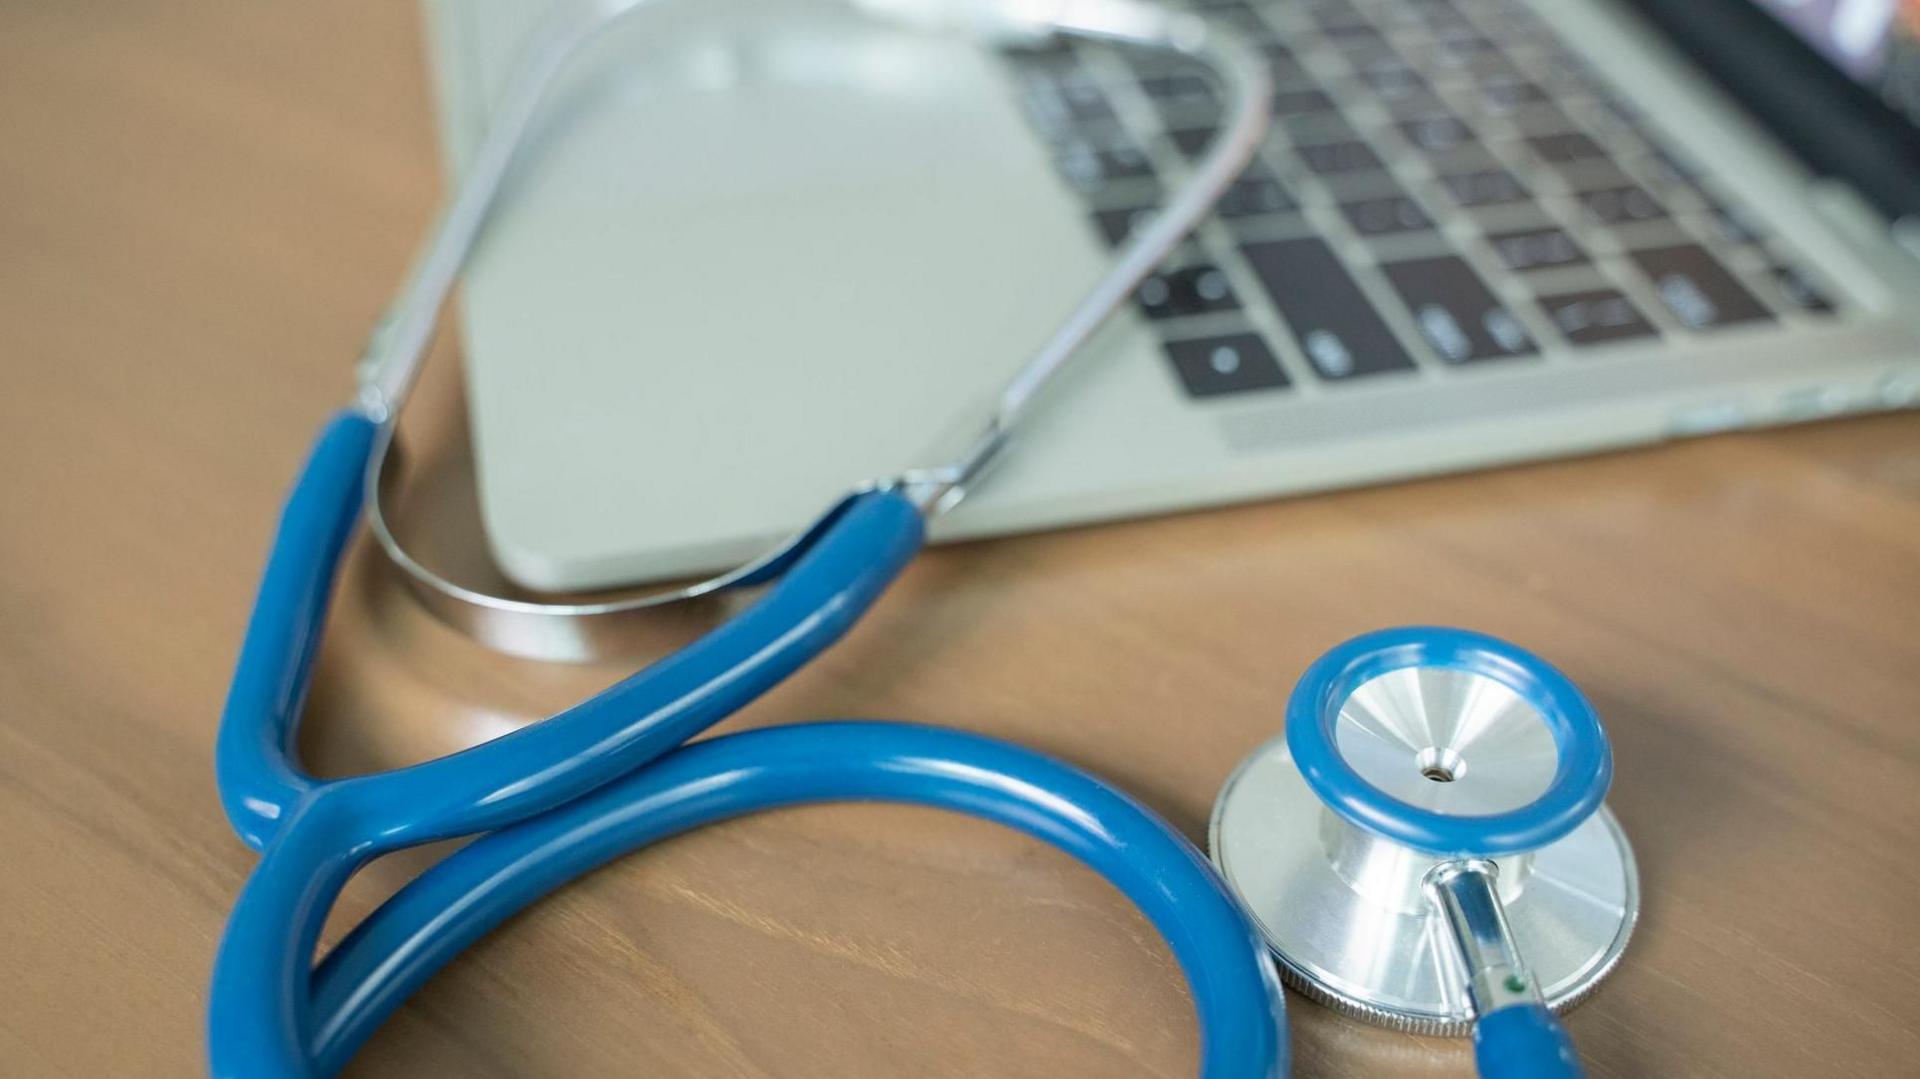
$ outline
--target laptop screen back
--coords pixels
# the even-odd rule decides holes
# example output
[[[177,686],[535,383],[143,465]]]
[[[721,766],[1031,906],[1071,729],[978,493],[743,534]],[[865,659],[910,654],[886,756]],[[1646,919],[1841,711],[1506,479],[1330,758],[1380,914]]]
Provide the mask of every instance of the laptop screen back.
[[[1831,63],[1855,81],[1877,92],[1886,102],[1910,118],[1920,122],[1920,0],[1757,0]]]

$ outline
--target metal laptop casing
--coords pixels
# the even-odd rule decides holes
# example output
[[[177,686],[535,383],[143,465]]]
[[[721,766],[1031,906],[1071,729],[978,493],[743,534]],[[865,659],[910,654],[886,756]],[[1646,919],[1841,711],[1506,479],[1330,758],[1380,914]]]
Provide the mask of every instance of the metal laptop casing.
[[[491,550],[507,575],[532,589],[577,590],[692,574],[743,562],[799,528],[849,486],[938,459],[986,412],[988,394],[1100,270],[1107,252],[1019,114],[1009,80],[993,58],[966,44],[873,24],[841,8],[792,0],[730,0],[643,13],[565,91],[466,283],[461,314],[482,510]],[[1142,318],[1129,312],[1074,366],[988,482],[933,529],[936,541],[1016,532],[1428,474],[1920,401],[1920,332],[1898,298],[1920,288],[1920,277],[1844,193],[1818,186],[1637,21],[1606,5],[1556,5],[1555,23],[1616,80],[1663,104],[1655,123],[1715,166],[1849,301],[1847,320],[1776,322],[1694,336],[1672,327],[1658,344],[1459,368],[1446,366],[1399,320],[1416,369],[1344,384],[1320,382],[1268,307],[1250,305],[1245,319],[1274,344],[1288,389],[1207,401],[1188,398]],[[541,12],[536,4],[428,0],[447,146],[456,163],[484,117],[483,101]],[[1262,292],[1246,264],[1220,264],[1240,296]],[[1216,220],[1201,235],[1230,250],[1234,237]],[[1297,228],[1310,232],[1325,207],[1308,206]],[[1116,109],[1147,109],[1146,100],[1116,97]]]

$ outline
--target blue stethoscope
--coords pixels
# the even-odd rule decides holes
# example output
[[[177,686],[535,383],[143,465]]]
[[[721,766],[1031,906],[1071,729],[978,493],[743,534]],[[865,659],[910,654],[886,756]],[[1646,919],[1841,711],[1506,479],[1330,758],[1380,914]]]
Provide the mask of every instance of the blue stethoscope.
[[[805,533],[761,562],[672,598],[748,583],[766,587],[752,605],[694,643],[556,716],[463,752],[386,773],[320,781],[299,769],[291,749],[342,553],[362,516],[440,612],[466,607],[461,623],[504,646],[560,654],[594,635],[568,628],[642,603],[565,609],[473,596],[433,576],[399,549],[376,509],[382,462],[435,321],[552,78],[581,45],[642,0],[604,0],[583,18],[546,31],[496,107],[489,131],[362,369],[359,400],[326,424],[283,510],[221,721],[216,764],[224,807],[239,837],[262,852],[221,940],[210,993],[209,1059],[216,1076],[336,1074],[385,1017],[461,950],[531,902],[596,867],[666,836],[763,809],[832,800],[901,801],[962,811],[1030,833],[1085,861],[1129,896],[1165,936],[1192,987],[1207,1079],[1283,1075],[1289,1066],[1280,975],[1326,1003],[1409,1029],[1451,1032],[1473,1025],[1483,1075],[1578,1075],[1571,1047],[1550,1011],[1584,995],[1616,962],[1638,906],[1630,853],[1602,804],[1612,764],[1604,734],[1579,693],[1547,664],[1505,643],[1455,630],[1401,629],[1355,639],[1320,661],[1294,691],[1284,739],[1256,752],[1223,790],[1213,823],[1213,863],[1140,803],[1088,773],[1011,744],[958,731],[884,722],[809,723],[690,742],[829,647],[858,619],[922,546],[924,520],[954,505],[1006,443],[1035,393],[1202,216],[1247,161],[1264,128],[1271,85],[1254,50],[1195,17],[1128,0],[969,7],[967,29],[1004,40],[1062,33],[1182,50],[1219,70],[1236,99],[1222,133],[1185,186],[1006,389],[979,439],[954,464],[879,481],[849,495]],[[467,835],[478,837],[398,892],[313,966],[319,932],[346,881],[371,860],[400,849]],[[1619,910],[1566,933],[1551,883],[1583,864],[1581,884]],[[1394,926],[1407,924],[1405,954],[1356,946],[1356,925]],[[926,20],[945,11],[894,0],[889,11]],[[1590,871],[1595,852],[1621,866],[1616,880]]]

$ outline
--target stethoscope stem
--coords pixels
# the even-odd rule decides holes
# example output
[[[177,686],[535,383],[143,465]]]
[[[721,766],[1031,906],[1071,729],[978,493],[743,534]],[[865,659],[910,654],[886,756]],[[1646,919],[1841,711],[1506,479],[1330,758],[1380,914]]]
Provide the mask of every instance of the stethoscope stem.
[[[1520,952],[1495,885],[1498,867],[1484,858],[1442,863],[1426,876],[1425,888],[1438,909],[1467,976],[1467,988],[1475,1014],[1474,1039],[1477,1068],[1483,1079],[1575,1079],[1584,1074],[1569,1035],[1547,1006],[1540,985]]]

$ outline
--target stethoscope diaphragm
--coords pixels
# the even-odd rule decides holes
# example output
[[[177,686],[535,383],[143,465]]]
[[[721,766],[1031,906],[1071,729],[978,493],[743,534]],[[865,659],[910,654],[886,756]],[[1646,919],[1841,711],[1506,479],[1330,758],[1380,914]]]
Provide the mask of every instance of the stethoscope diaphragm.
[[[1596,716],[1571,682],[1545,662],[1501,640],[1457,630],[1410,626],[1363,636],[1333,649],[1306,672],[1289,700],[1286,734],[1257,748],[1226,781],[1216,801],[1210,831],[1211,856],[1265,938],[1289,984],[1331,1007],[1404,1031],[1464,1035],[1477,1017],[1474,959],[1463,955],[1435,882],[1460,865],[1483,871],[1504,913],[1503,929],[1530,971],[1528,989],[1556,1011],[1584,999],[1618,963],[1640,907],[1636,869],[1628,839],[1602,800],[1611,778],[1611,753]]]

